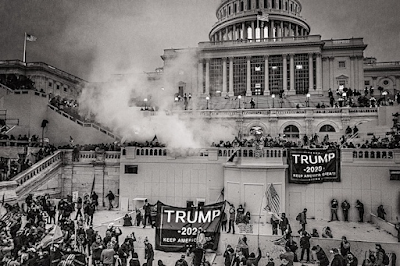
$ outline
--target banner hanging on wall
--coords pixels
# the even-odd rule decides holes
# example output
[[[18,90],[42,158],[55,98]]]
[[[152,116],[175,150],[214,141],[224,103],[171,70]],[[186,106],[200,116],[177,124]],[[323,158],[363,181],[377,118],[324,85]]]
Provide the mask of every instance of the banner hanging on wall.
[[[328,182],[340,182],[340,149],[289,149],[288,152],[289,178],[289,183],[298,183],[302,184]]]
[[[161,202],[157,202],[157,225],[156,232],[155,249],[168,252],[182,252],[186,251],[188,247],[196,247],[199,229],[203,231],[205,239],[203,248],[217,250],[220,234],[220,229],[222,214],[224,212],[225,202],[221,202],[210,205],[206,205],[201,207],[183,208],[166,205]]]

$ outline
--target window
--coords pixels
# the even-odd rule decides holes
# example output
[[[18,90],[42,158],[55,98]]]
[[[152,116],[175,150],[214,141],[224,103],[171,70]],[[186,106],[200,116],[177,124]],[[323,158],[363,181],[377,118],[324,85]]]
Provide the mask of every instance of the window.
[[[338,80],[338,85],[340,86],[344,86],[345,88],[346,84],[346,80]]]
[[[235,2],[234,7],[234,13],[237,13],[237,4]]]
[[[251,0],[247,0],[247,10],[251,10]]]
[[[217,58],[215,59],[211,59],[210,62],[210,68],[209,66],[210,75],[209,73],[210,79],[210,94],[211,96],[215,96],[217,91],[222,91],[222,81],[221,77],[223,76],[222,70],[223,72],[222,65],[222,60],[221,58]]]
[[[345,68],[346,66],[345,61],[339,61],[339,68]]]
[[[287,12],[288,8],[288,4],[289,3],[285,2],[285,9]]]
[[[295,54],[294,57],[295,71],[295,84],[296,94],[307,94],[309,90],[309,59],[308,54]],[[289,69],[289,76],[287,77],[290,77],[290,66]]]
[[[229,6],[228,9],[228,15],[231,15],[231,6]]]
[[[251,85],[252,95],[263,95],[263,91],[265,76],[265,61],[263,56],[255,56],[251,58]]]
[[[324,125],[321,127],[319,132],[336,132],[333,126],[326,124],[328,125]]]
[[[272,0],[272,8],[275,9],[276,7],[276,2],[275,1],[277,0]]]
[[[125,174],[138,174],[138,166],[136,165],[125,165]]]
[[[370,86],[370,82],[371,81],[367,80],[363,83],[365,83],[365,86]]]
[[[64,92],[67,92],[67,88],[65,86],[64,88]]]
[[[264,8],[268,8],[268,0],[264,0]]]
[[[246,57],[235,57],[233,60],[233,86],[234,94],[235,96],[240,95],[245,95],[246,91],[247,81],[247,61]]]
[[[52,82],[49,82],[48,85],[50,87],[52,87]]]
[[[283,132],[286,137],[289,138],[299,138],[299,130],[296,126],[292,125],[288,125],[290,126],[285,127],[284,132]]]
[[[282,56],[278,55],[279,56],[270,56],[268,61],[269,67],[268,65],[269,71],[269,87],[272,94],[276,94],[279,95],[280,91],[284,89],[282,84],[283,80],[283,60]]]
[[[259,1],[261,0],[256,0],[256,9],[259,9],[260,8]]]
[[[279,0],[279,5],[278,9],[281,10],[282,8],[282,0]]]
[[[383,83],[386,87],[389,83],[389,81],[388,80],[384,80]]]
[[[244,3],[242,0],[240,3],[240,11],[244,11]]]
[[[60,88],[60,86],[58,85],[56,87],[58,91]]]

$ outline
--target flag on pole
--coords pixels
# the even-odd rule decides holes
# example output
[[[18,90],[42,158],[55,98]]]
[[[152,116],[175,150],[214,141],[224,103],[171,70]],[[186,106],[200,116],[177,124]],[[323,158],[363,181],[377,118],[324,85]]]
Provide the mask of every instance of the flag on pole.
[[[94,190],[95,184],[95,176],[94,176],[92,185],[90,194],[91,196]]]
[[[52,243],[56,243],[60,242],[63,238],[63,234],[61,230],[60,226],[56,225],[41,241],[41,246],[44,248],[48,246],[48,245]]]
[[[30,34],[26,34],[26,40],[29,41],[33,42],[37,40],[37,37],[34,36]]]
[[[257,16],[257,20],[260,21],[267,21],[268,23],[269,19],[269,15],[267,14],[265,14],[261,11],[259,11]]]
[[[235,157],[236,157],[238,152],[240,149],[241,148],[237,148],[234,152],[233,151],[231,155],[228,159],[227,162],[233,162]]]
[[[280,198],[278,194],[273,185],[274,184],[270,184],[270,185],[266,191],[265,194],[266,192],[267,205],[265,209],[266,209],[274,213],[279,213],[280,207]]]

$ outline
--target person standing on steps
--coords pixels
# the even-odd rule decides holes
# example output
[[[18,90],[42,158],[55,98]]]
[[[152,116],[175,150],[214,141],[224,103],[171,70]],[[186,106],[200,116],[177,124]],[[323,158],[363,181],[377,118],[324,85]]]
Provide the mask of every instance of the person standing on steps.
[[[113,205],[112,202],[115,198],[115,196],[111,190],[110,190],[106,196],[107,200],[108,198],[109,204],[109,210],[113,209]]]

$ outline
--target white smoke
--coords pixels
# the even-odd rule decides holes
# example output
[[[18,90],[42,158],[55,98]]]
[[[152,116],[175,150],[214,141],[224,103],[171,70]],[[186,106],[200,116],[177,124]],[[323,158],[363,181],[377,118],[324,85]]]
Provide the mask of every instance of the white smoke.
[[[159,141],[171,149],[206,148],[213,142],[218,142],[222,140],[232,140],[236,134],[234,122],[230,123],[219,120],[207,120],[200,117],[198,112],[187,114],[182,111],[184,107],[183,102],[174,102],[175,96],[178,91],[179,82],[186,83],[185,94],[191,93],[193,96],[189,103],[189,108],[196,108],[195,101],[195,94],[197,65],[196,50],[185,50],[186,52],[177,50],[176,56],[173,60],[169,61],[164,73],[159,80],[148,80],[148,75],[143,73],[115,76],[110,82],[89,85],[84,88],[79,99],[79,105],[82,114],[91,116],[99,123],[110,129],[124,140],[129,141],[151,141],[156,134]],[[157,111],[143,111],[145,106],[150,109],[154,107]]]

